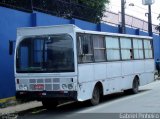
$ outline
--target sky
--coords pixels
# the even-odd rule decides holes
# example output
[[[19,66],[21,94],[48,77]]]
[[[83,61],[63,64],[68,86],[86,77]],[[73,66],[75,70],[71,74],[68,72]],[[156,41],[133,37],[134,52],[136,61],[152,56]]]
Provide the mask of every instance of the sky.
[[[131,15],[144,20],[147,21],[148,21],[148,17],[144,15],[146,14],[145,13],[149,12],[148,11],[148,6],[142,4],[142,0],[126,0],[126,4],[125,9],[126,14]],[[158,21],[157,18],[160,13],[160,0],[155,0],[155,2],[152,6],[151,8],[152,14],[152,23],[156,25],[160,23],[159,19]],[[121,11],[121,0],[110,0],[110,6],[109,4],[108,10],[113,12],[117,13]],[[133,6],[129,6],[130,3],[132,3],[135,5]]]

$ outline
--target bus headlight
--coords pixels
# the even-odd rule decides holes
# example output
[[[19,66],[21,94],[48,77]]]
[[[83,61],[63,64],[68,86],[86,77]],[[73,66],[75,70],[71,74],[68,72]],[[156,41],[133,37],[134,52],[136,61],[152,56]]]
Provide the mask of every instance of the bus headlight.
[[[67,89],[67,85],[66,84],[62,84],[62,87],[64,90]]]
[[[28,86],[26,85],[20,84],[19,86],[19,90],[24,90],[22,91],[28,90]]]
[[[28,86],[26,85],[24,85],[23,90],[28,90]]]
[[[23,85],[20,84],[18,88],[20,90],[24,89],[23,88]]]
[[[68,84],[68,88],[69,90],[73,89],[73,84]]]

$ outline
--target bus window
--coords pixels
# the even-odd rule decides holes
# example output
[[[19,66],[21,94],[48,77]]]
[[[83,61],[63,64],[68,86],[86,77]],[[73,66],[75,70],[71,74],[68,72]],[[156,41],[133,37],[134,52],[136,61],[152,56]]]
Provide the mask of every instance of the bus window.
[[[130,38],[126,38],[122,37],[120,38],[121,50],[122,60],[127,60],[132,59],[132,54],[134,54],[130,51],[132,51],[131,39]]]
[[[144,46],[145,58],[153,58],[152,47],[152,42],[149,40],[144,40]]]
[[[78,48],[79,46],[78,51],[78,55],[79,63],[82,63],[93,62],[93,51],[92,44],[91,35],[86,34],[82,34],[78,36],[78,46],[79,44]]]
[[[108,36],[105,38],[106,42],[106,47],[107,59],[108,61],[115,60],[120,60],[120,54],[119,49],[120,51],[119,45],[119,41],[118,37],[108,37]]]
[[[104,42],[105,44],[104,37],[104,36],[97,35],[93,35],[92,39],[93,38],[94,55],[94,57],[95,61],[99,62],[100,61],[106,61],[105,52],[105,46]]]
[[[133,43],[134,55],[134,59],[144,59],[143,48],[143,44],[141,39],[133,39]]]

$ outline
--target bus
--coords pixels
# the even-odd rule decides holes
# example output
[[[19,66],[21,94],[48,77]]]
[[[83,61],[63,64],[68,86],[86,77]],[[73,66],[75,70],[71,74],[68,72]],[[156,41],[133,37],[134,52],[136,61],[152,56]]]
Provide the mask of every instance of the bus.
[[[17,36],[14,61],[16,90],[16,95],[17,99],[25,99],[42,101],[43,106],[47,108],[54,108],[62,101],[89,101],[93,105],[97,105],[103,96],[113,93],[120,92],[124,92],[136,94],[139,90],[139,86],[145,85],[154,81],[154,76],[155,68],[153,56],[153,42],[152,37],[123,34],[102,32],[86,30],[83,30],[74,25],[64,25],[46,26],[23,28],[17,29]]]

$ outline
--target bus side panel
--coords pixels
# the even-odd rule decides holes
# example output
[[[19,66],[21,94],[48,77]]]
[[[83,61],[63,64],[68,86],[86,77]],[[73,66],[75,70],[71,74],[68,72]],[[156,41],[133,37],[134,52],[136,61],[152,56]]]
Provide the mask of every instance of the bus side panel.
[[[122,75],[121,72],[121,62],[109,62],[107,65],[107,78],[118,77],[120,77]]]
[[[122,76],[124,84],[123,87],[124,85],[123,90],[124,90],[132,88],[132,86],[133,80],[136,74],[134,74],[134,65],[136,64],[132,63],[135,61],[124,61],[126,62],[122,62]]]
[[[94,74],[95,80],[99,81],[102,80],[106,80],[107,74],[107,67],[106,63],[96,63],[98,64],[94,64]]]
[[[137,60],[133,61],[134,74],[136,75],[137,74],[138,75],[142,73],[144,73],[145,70],[144,65],[145,65],[144,60]]]
[[[155,67],[154,64],[154,60],[152,59],[148,60],[145,60],[145,65],[144,63],[145,68],[145,72],[154,72]]]
[[[140,75],[140,86],[142,86],[150,83],[154,81],[154,73],[150,72],[146,73],[142,73],[144,74]]]
[[[142,86],[154,81],[154,71],[155,69],[154,64],[154,60],[152,59],[148,60],[145,60],[144,63],[144,73],[142,73],[142,75],[140,77],[140,85]]]
[[[122,88],[123,87],[122,84],[123,86],[121,75],[121,62],[108,62],[107,65],[107,76],[106,80],[107,79],[104,84],[103,87],[104,85],[104,91],[105,89],[104,93],[105,95],[108,94],[115,92],[119,92]]]
[[[79,64],[78,67],[78,79],[79,83],[78,88],[78,101],[82,101],[86,100],[91,99],[92,95],[92,92],[95,84],[94,77],[94,68],[93,64]]]

